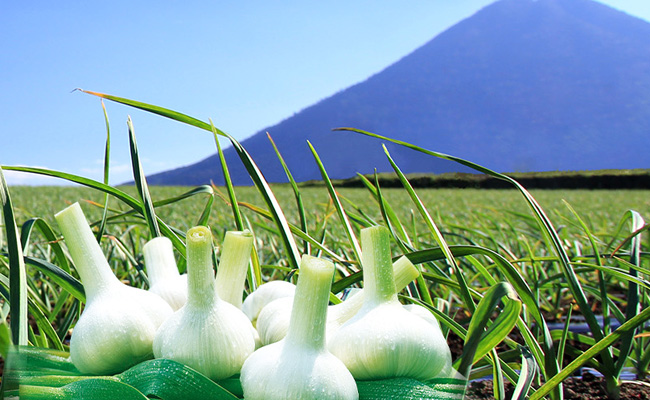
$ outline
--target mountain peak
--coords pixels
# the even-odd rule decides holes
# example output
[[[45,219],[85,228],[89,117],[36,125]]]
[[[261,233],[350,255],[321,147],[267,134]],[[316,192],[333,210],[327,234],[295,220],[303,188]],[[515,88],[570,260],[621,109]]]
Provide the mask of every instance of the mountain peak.
[[[645,149],[650,148],[650,42],[650,24],[592,0],[499,0],[450,28],[402,59],[366,80],[317,103],[245,140],[243,144],[272,183],[287,180],[265,133],[269,131],[297,181],[321,179],[306,142],[313,144],[332,178],[346,178],[357,174],[391,170],[379,141],[357,134],[330,131],[334,127],[351,126],[464,158],[500,172],[647,168]],[[222,181],[218,159],[214,156],[194,165],[152,176],[149,182],[159,184],[196,184]],[[392,145],[388,150],[404,172],[441,172],[468,171],[464,167]],[[233,150],[227,149],[226,156],[235,184],[249,184],[250,180]]]

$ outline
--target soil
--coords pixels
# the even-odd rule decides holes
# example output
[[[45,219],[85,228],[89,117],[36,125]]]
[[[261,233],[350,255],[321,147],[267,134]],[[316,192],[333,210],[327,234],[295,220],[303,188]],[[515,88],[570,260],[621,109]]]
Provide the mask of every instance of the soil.
[[[604,379],[587,372],[580,377],[570,378],[563,382],[564,399],[569,399],[592,400],[608,400],[610,399],[604,389]],[[650,379],[646,379],[645,384],[630,382],[624,382],[621,386],[621,392],[620,399],[631,399],[650,400]],[[467,400],[471,400],[494,399],[492,381],[488,380],[470,382],[465,398]],[[510,399],[513,388],[511,385],[506,385],[506,399]]]

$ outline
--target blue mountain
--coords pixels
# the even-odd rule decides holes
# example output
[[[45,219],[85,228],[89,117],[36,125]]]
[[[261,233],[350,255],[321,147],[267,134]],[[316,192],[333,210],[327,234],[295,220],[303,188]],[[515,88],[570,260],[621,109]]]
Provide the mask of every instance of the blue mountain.
[[[332,131],[335,127],[353,127],[409,142],[425,148],[461,157],[501,172],[648,168],[650,143],[650,23],[591,0],[500,0],[486,7],[437,36],[413,52],[366,80],[339,92],[252,136],[242,142],[269,182],[285,182],[286,176],[267,137],[267,131],[272,137],[297,181],[321,178],[307,143],[311,142],[319,154],[331,178],[347,178],[357,174],[391,170],[381,146],[380,140],[348,132]],[[191,185],[213,182],[224,183],[217,154],[194,164],[147,177],[150,184]],[[467,172],[466,168],[451,162],[430,157],[399,146],[387,145],[389,151],[404,172]],[[235,184],[251,184],[250,178],[233,149],[227,148],[225,155]]]

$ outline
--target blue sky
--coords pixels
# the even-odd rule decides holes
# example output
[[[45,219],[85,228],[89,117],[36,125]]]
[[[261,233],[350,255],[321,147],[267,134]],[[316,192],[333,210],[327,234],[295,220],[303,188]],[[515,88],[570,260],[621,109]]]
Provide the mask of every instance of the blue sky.
[[[199,1],[167,2],[163,1],[53,2],[36,0],[29,2],[0,2],[0,94],[0,165],[22,165],[43,167],[101,180],[106,130],[100,100],[72,89],[79,88],[108,93],[167,107],[204,120],[212,119],[215,125],[241,140],[288,117],[306,107],[382,70],[457,22],[471,15],[494,0],[380,0],[311,2],[307,1]],[[145,172],[149,174],[196,162],[216,152],[213,138],[206,132],[107,101],[112,136],[111,183],[116,184],[131,179],[126,119],[132,117]],[[601,0],[606,4],[650,22],[649,0]],[[61,184],[67,182],[5,171],[9,184]]]

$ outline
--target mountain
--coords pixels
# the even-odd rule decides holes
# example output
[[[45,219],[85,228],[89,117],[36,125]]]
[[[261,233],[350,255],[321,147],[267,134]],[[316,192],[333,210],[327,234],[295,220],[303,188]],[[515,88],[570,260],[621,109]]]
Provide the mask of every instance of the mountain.
[[[337,93],[258,133],[242,142],[270,182],[286,182],[285,174],[266,135],[270,133],[297,181],[321,178],[307,143],[308,139],[318,152],[331,178],[347,178],[357,174],[391,170],[379,140],[348,132],[331,131],[336,127],[354,127],[418,145],[428,149],[457,156],[502,172],[647,168],[650,140],[650,24],[591,0],[501,0],[490,5],[452,27],[392,65],[366,80]],[[223,182],[218,156],[214,155],[195,164],[149,176],[150,184],[187,185]],[[399,146],[389,145],[389,151],[404,172],[462,172],[468,170],[452,162],[436,159]],[[225,155],[235,184],[250,184],[250,179],[234,150],[228,147]]]

